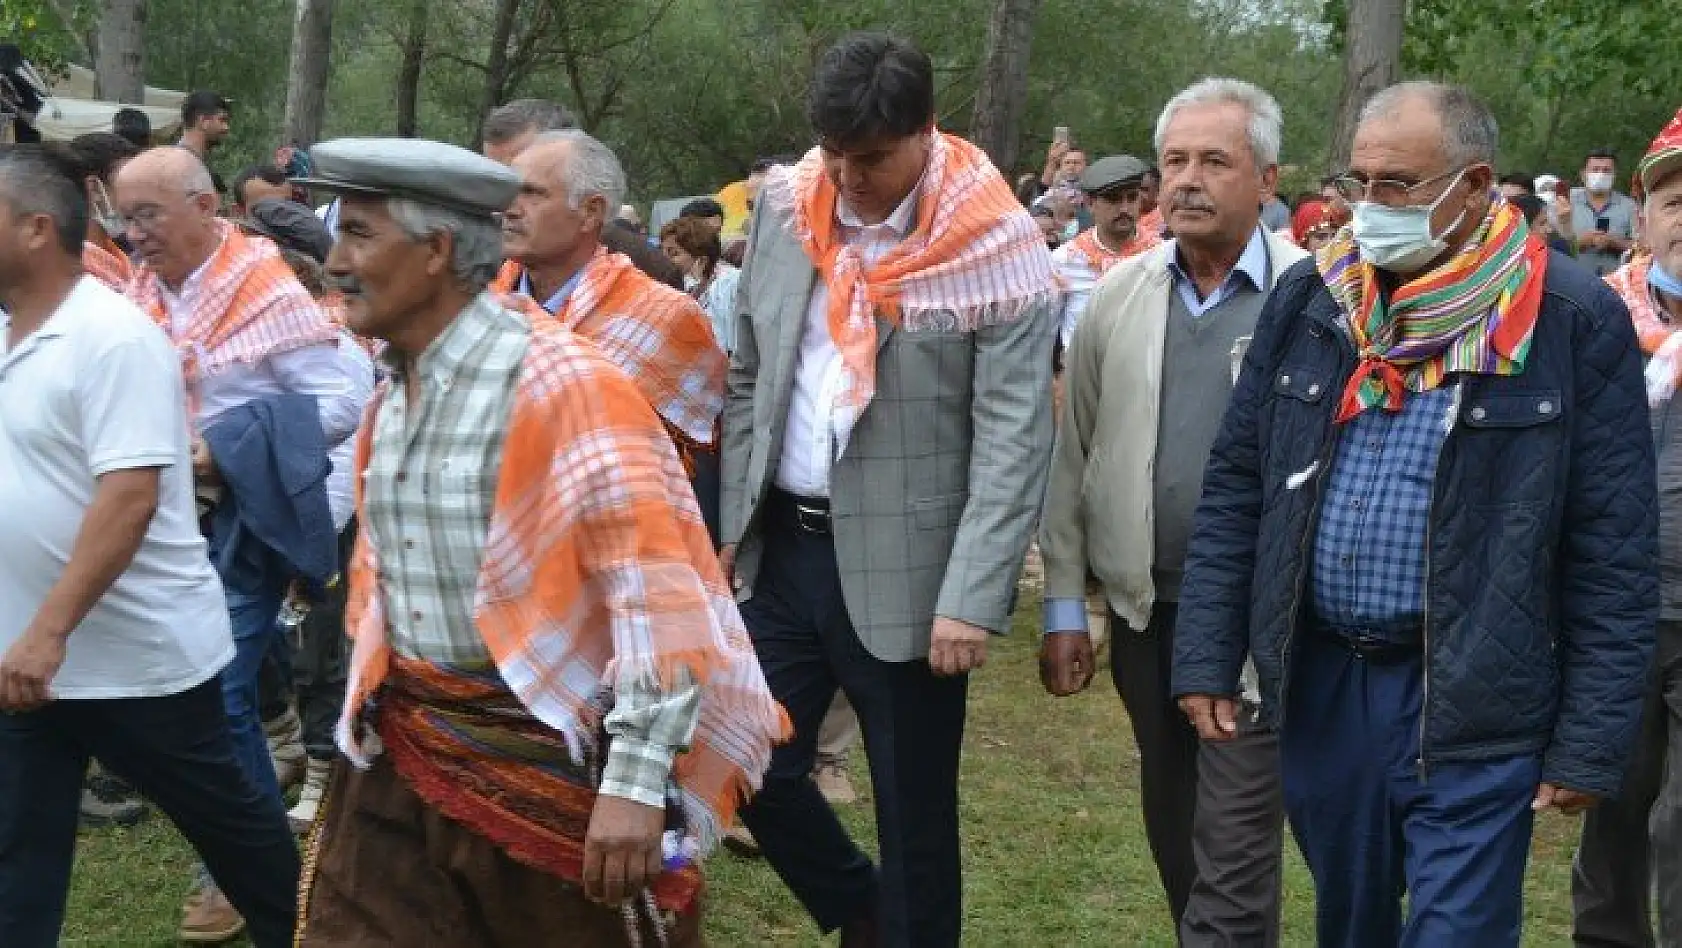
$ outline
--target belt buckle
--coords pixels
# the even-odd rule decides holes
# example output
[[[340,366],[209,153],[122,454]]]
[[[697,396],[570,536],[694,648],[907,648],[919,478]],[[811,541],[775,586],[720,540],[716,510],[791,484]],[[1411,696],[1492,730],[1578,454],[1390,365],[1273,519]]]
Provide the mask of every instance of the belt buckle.
[[[829,511],[796,503],[795,508],[795,518],[797,527],[803,531],[815,534],[827,534],[830,530]]]

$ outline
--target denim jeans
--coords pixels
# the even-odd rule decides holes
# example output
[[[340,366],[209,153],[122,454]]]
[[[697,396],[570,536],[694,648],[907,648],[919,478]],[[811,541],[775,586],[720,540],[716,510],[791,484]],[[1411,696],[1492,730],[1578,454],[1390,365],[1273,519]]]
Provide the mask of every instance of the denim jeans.
[[[300,865],[297,849],[277,796],[259,792],[236,757],[219,693],[221,685],[215,678],[183,693],[160,698],[55,701],[33,712],[0,715],[0,944],[10,948],[50,948],[58,944],[74,857],[81,783],[90,756],[97,756],[108,770],[129,782],[166,814],[198,852],[227,896],[246,920],[257,948],[290,946]]]
[[[237,758],[260,790],[280,802],[281,793],[262,726],[259,699],[259,675],[265,657],[281,637],[276,621],[284,593],[284,583],[270,582],[270,588],[247,592],[225,587],[237,656],[221,673],[224,704]]]

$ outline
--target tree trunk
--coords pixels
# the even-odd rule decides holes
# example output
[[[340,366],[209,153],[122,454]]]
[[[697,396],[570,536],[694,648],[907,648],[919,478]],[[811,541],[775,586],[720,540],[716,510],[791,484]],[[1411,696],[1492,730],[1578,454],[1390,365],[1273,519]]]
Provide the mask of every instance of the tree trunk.
[[[482,128],[484,119],[491,110],[502,103],[506,92],[509,64],[509,46],[521,0],[497,0],[490,47],[486,63],[486,77],[479,116],[479,127],[475,132],[474,149],[478,150],[482,144]]]
[[[308,148],[319,139],[325,111],[331,48],[331,32],[334,0],[297,0],[293,33],[288,87],[285,107],[283,141]]]
[[[147,0],[107,0],[99,20],[94,65],[97,93],[102,99],[124,103],[142,103],[144,96],[144,46]]]
[[[972,140],[988,154],[996,166],[1008,174],[1017,162],[1021,135],[1021,122],[1027,105],[1029,60],[1033,39],[1033,23],[1039,0],[994,0],[971,131]]]
[[[406,34],[403,40],[401,62],[396,83],[397,111],[396,132],[398,136],[412,138],[418,135],[418,108],[419,88],[425,56],[429,0],[415,0],[409,12]]]
[[[1337,120],[1332,141],[1332,173],[1338,173],[1347,169],[1355,130],[1360,110],[1372,95],[1394,83],[1398,76],[1406,10],[1406,0],[1349,0],[1345,30],[1344,81]]]

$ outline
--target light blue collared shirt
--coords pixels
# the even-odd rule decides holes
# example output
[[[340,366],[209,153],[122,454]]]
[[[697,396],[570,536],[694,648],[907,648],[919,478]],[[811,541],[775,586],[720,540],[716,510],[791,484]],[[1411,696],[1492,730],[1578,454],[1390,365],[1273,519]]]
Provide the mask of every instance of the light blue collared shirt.
[[[1219,287],[1207,298],[1199,299],[1196,282],[1180,265],[1177,245],[1169,259],[1169,268],[1174,278],[1174,286],[1194,320],[1199,318],[1231,297],[1246,280],[1256,291],[1265,291],[1268,266],[1268,254],[1263,230],[1258,226],[1233,268]]]
[[[1177,247],[1170,253],[1168,266],[1174,279],[1174,286],[1194,321],[1234,295],[1246,283],[1259,292],[1266,291],[1269,262],[1264,230],[1258,226],[1233,268],[1221,285],[1207,298],[1199,299],[1196,283],[1180,265]],[[1087,632],[1086,601],[1078,598],[1051,598],[1042,602],[1043,626],[1046,632]]]
[[[579,282],[586,268],[579,268],[547,301],[542,303],[544,309],[552,315],[556,314],[566,303]],[[523,294],[535,299],[527,272],[522,267],[518,291]]]

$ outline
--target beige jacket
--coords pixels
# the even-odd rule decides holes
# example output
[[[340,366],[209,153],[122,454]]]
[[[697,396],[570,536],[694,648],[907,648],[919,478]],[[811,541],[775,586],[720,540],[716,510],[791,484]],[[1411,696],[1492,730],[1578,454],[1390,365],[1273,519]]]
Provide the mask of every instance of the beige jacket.
[[[1044,566],[1046,599],[1084,599],[1088,571],[1101,582],[1111,607],[1134,629],[1146,628],[1156,599],[1151,570],[1154,559],[1154,462],[1159,419],[1166,318],[1174,281],[1169,266],[1175,243],[1171,242],[1117,265],[1099,282],[1065,353],[1065,395],[1041,524],[1040,545]],[[1279,276],[1308,254],[1293,244],[1267,232],[1269,293]]]

